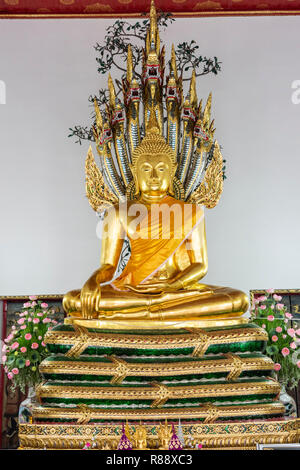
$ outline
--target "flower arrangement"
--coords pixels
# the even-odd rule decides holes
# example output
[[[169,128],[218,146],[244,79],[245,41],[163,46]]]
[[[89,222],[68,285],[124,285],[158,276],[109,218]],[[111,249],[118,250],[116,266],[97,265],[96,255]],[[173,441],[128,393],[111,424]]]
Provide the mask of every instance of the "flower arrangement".
[[[289,327],[289,323],[293,318],[292,314],[288,312],[282,301],[282,297],[274,293],[274,289],[267,289],[264,295],[254,299],[253,304],[251,308],[252,312],[252,321],[267,331],[269,337],[266,350],[267,355],[271,357],[274,362],[274,369],[276,372],[280,383],[291,388],[296,387],[300,379],[300,328]]]
[[[44,341],[44,337],[48,329],[58,322],[50,317],[53,312],[44,301],[37,300],[37,296],[30,296],[29,301],[24,303],[21,311],[17,314],[19,318],[15,322],[10,333],[4,341],[4,345],[2,349],[2,362],[6,374],[11,383],[13,388],[19,387],[24,393],[26,386],[34,386],[41,381],[39,370],[39,365],[43,359],[49,355]]]

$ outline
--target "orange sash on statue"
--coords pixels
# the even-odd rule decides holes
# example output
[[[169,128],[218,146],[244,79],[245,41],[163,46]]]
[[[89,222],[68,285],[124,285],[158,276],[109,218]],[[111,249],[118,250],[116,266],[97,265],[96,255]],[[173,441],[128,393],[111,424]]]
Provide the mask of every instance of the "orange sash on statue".
[[[199,206],[187,203],[177,200],[170,196],[166,196],[160,203],[155,204],[151,204],[149,211],[139,224],[136,234],[138,235],[133,238],[128,235],[131,247],[131,256],[125,268],[119,277],[112,282],[113,287],[123,290],[126,283],[135,286],[141,283],[162,267],[191,233],[201,220],[203,216],[203,212]]]

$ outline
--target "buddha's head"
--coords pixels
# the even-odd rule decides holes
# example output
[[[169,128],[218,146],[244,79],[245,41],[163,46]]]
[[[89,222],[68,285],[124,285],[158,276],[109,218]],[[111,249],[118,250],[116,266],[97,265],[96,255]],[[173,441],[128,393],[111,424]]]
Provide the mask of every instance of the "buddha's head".
[[[139,191],[143,194],[160,195],[168,192],[172,185],[172,163],[169,157],[164,153],[159,154],[144,154],[139,157],[136,167],[136,178]]]
[[[166,142],[164,138],[160,133],[158,127],[154,125],[149,129],[148,127],[146,135],[142,142],[134,151],[132,155],[132,172],[134,176],[135,192],[151,196],[161,196],[168,192],[173,194],[173,184],[176,168],[176,157],[171,147]]]

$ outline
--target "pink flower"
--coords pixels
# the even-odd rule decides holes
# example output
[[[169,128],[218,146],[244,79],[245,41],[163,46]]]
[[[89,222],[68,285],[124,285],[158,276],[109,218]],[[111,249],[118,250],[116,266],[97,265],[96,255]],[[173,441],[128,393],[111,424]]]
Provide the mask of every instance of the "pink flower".
[[[41,321],[37,318],[34,318],[33,321],[34,324],[36,324],[40,322]]]
[[[284,334],[282,335],[283,339],[284,339],[288,336]]]
[[[20,350],[23,354],[24,353],[27,351],[27,348],[23,346],[23,347],[20,348]]]
[[[42,343],[41,343],[44,348],[46,345],[43,340]]]
[[[30,340],[32,337],[33,336],[29,333],[28,332],[25,336],[26,341],[27,340]]]
[[[13,334],[9,334],[5,340],[3,341],[7,342],[11,341],[12,337],[13,339]]]
[[[8,348],[5,344],[2,346],[2,352],[6,352]]]
[[[13,375],[10,371],[7,375],[8,379],[10,379],[10,381],[13,377]]]
[[[293,328],[289,328],[287,331],[290,336],[293,337],[295,336],[295,330]]]
[[[273,311],[274,309],[274,305],[272,305],[274,304],[270,305],[270,307]]]
[[[27,302],[23,304],[23,307],[26,308],[30,308],[31,307],[31,303],[29,302]]]
[[[275,371],[279,371],[281,369],[281,365],[279,363],[275,363],[274,365],[274,369]]]
[[[299,328],[296,330],[296,333],[299,337],[300,335],[300,328]]]
[[[291,314],[288,312],[285,313],[286,318],[291,319],[293,318],[292,314]]]
[[[270,315],[267,317],[268,321],[273,321],[274,320],[274,316],[272,315]]]
[[[284,308],[284,304],[280,303],[277,303],[276,306],[278,310],[282,310]]]
[[[12,371],[13,374],[16,375],[19,373],[19,369],[17,368],[13,368]]]
[[[31,346],[32,349],[37,349],[39,346],[39,344],[35,342],[33,342]]]
[[[265,310],[266,308],[266,306],[264,305],[262,305],[258,307],[262,310]]]
[[[300,359],[297,363],[297,367],[300,368]]]
[[[278,326],[276,328],[276,332],[281,333],[282,331],[282,327]]]
[[[273,298],[274,300],[278,302],[282,300],[282,296],[275,294],[274,293]]]
[[[36,314],[38,315],[36,316],[40,317],[44,315],[44,314],[40,312]]]
[[[24,311],[22,315],[27,315],[28,313],[28,311]]]
[[[32,322],[32,318],[30,316],[28,319],[28,322]]]
[[[19,347],[19,343],[18,342],[14,342],[11,347],[12,350],[14,350],[18,348]]]
[[[281,351],[281,352],[284,357],[289,355],[290,354],[290,350],[286,347],[284,347]]]
[[[267,289],[266,292],[270,294],[273,294],[274,292],[274,288],[269,288],[271,289]]]
[[[28,367],[30,364],[30,360],[27,359],[25,362],[25,366]]]
[[[296,348],[297,350],[297,346],[295,342],[291,342],[293,343],[290,343],[290,348],[295,350]]]
[[[265,301],[267,298],[264,294],[263,296],[258,297],[258,300],[261,302]]]
[[[47,318],[45,318],[41,321],[45,324],[51,322],[51,319],[50,319],[46,317]]]
[[[24,318],[21,318],[16,322],[21,325],[24,323],[25,319]]]
[[[19,328],[22,330],[26,329],[26,325],[23,325]]]
[[[30,298],[28,299],[33,300],[37,300],[37,296],[33,295],[32,295],[28,297]]]
[[[38,336],[38,339],[41,340],[42,340],[42,336]]]
[[[42,304],[41,302],[41,307],[44,309],[48,308],[48,304],[44,302]]]
[[[284,319],[284,323],[287,324],[288,323],[288,319]]]
[[[262,324],[262,328],[264,328],[265,330],[266,326],[265,324],[264,324]]]
[[[7,359],[7,357],[8,356],[4,355],[2,357],[2,362],[5,363]]]
[[[275,342],[277,342],[278,341],[278,337],[275,335],[272,336],[272,341]]]
[[[35,307],[37,304],[37,302],[33,301],[31,304],[32,307]]]

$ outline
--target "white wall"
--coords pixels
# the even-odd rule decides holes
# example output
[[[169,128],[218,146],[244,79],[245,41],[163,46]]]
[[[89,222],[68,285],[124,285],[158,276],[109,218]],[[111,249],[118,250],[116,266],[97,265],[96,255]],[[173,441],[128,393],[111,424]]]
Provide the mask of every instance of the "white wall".
[[[96,218],[84,195],[84,161],[88,145],[79,146],[67,138],[68,128],[79,123],[89,124],[88,96],[104,85],[104,77],[97,74],[93,45],[103,39],[106,28],[113,20],[0,20],[0,79],[6,83],[6,104],[0,104],[0,295],[63,293],[71,288],[80,287],[99,262],[99,240],[95,237]],[[206,278],[207,283],[233,286],[247,291],[252,288],[300,288],[299,215],[300,187],[299,124],[300,106],[292,103],[292,82],[300,78],[300,65],[298,53],[300,17],[261,17],[257,18],[213,18],[178,19],[161,37],[169,42],[195,39],[199,42],[203,55],[216,55],[222,62],[222,72],[216,77],[210,75],[198,81],[198,95],[206,98],[209,91],[213,90],[213,109],[217,130],[216,136],[223,147],[224,157],[228,159],[227,172],[228,176],[221,201],[217,208],[207,212],[207,230],[209,257],[209,272]]]

